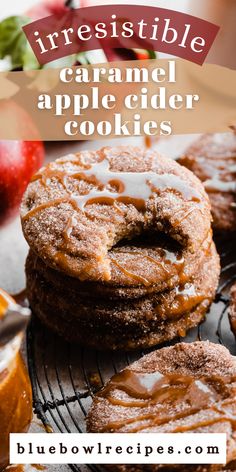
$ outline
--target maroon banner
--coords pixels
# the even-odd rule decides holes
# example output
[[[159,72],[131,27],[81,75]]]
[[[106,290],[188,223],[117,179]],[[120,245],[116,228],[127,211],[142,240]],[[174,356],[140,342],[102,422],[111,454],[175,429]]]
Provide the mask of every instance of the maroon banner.
[[[64,15],[54,15],[38,20],[26,25],[23,29],[40,64],[44,64],[62,57],[81,52],[98,49],[125,48],[129,49],[138,48],[162,52],[183,58],[201,65],[205,59],[220,27],[209,22],[184,13],[156,7],[132,5],[102,5],[92,7],[70,10]]]

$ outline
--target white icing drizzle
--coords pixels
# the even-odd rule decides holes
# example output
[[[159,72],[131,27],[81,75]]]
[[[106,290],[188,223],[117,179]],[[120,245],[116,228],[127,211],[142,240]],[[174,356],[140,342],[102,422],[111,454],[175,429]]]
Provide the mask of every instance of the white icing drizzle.
[[[209,192],[216,192],[218,191],[223,192],[236,193],[236,181],[223,181],[218,178],[214,178],[205,181],[204,184],[205,189]]]

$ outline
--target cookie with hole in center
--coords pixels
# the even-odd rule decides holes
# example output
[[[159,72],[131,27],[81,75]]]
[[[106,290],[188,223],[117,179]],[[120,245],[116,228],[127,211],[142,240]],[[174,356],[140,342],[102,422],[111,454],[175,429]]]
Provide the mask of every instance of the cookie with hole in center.
[[[184,261],[197,252],[208,236],[211,228],[210,204],[206,194],[198,179],[189,171],[170,159],[164,158],[154,151],[141,149],[128,147],[104,148],[98,151],[86,151],[57,160],[49,164],[35,175],[26,192],[22,202],[21,213],[23,232],[32,250],[42,258],[47,265],[83,281],[99,281],[121,286],[151,286],[157,282],[161,283],[171,278],[172,270],[176,271],[176,259],[167,261],[157,253],[145,254],[144,248],[137,253],[128,250],[127,246],[117,249],[117,245],[141,235],[161,233],[166,235],[179,245]],[[166,274],[166,264],[171,277]],[[139,253],[145,257],[144,264]],[[160,257],[163,267],[161,271]]]

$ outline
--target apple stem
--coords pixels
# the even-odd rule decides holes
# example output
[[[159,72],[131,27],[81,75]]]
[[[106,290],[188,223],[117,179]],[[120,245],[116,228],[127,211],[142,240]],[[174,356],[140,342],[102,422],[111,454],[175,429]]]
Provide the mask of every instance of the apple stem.
[[[70,8],[73,9],[77,8],[76,4],[75,6],[76,2],[75,0],[66,0],[65,2],[65,6]]]

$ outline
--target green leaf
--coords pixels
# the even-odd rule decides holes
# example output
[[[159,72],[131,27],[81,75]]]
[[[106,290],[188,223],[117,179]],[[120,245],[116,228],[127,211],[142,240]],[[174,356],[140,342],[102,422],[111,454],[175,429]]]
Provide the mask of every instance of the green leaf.
[[[149,58],[152,59],[156,59],[157,57],[156,52],[151,50],[148,50]]]
[[[4,59],[7,56],[11,58],[12,66],[12,70],[19,69],[36,69],[40,67],[27,39],[22,29],[23,26],[31,21],[29,18],[22,16],[13,16],[5,19],[0,23],[0,59]]]
[[[23,69],[26,70],[33,70],[41,68],[34,53],[29,43],[27,42],[26,48],[24,53],[23,56]]]

